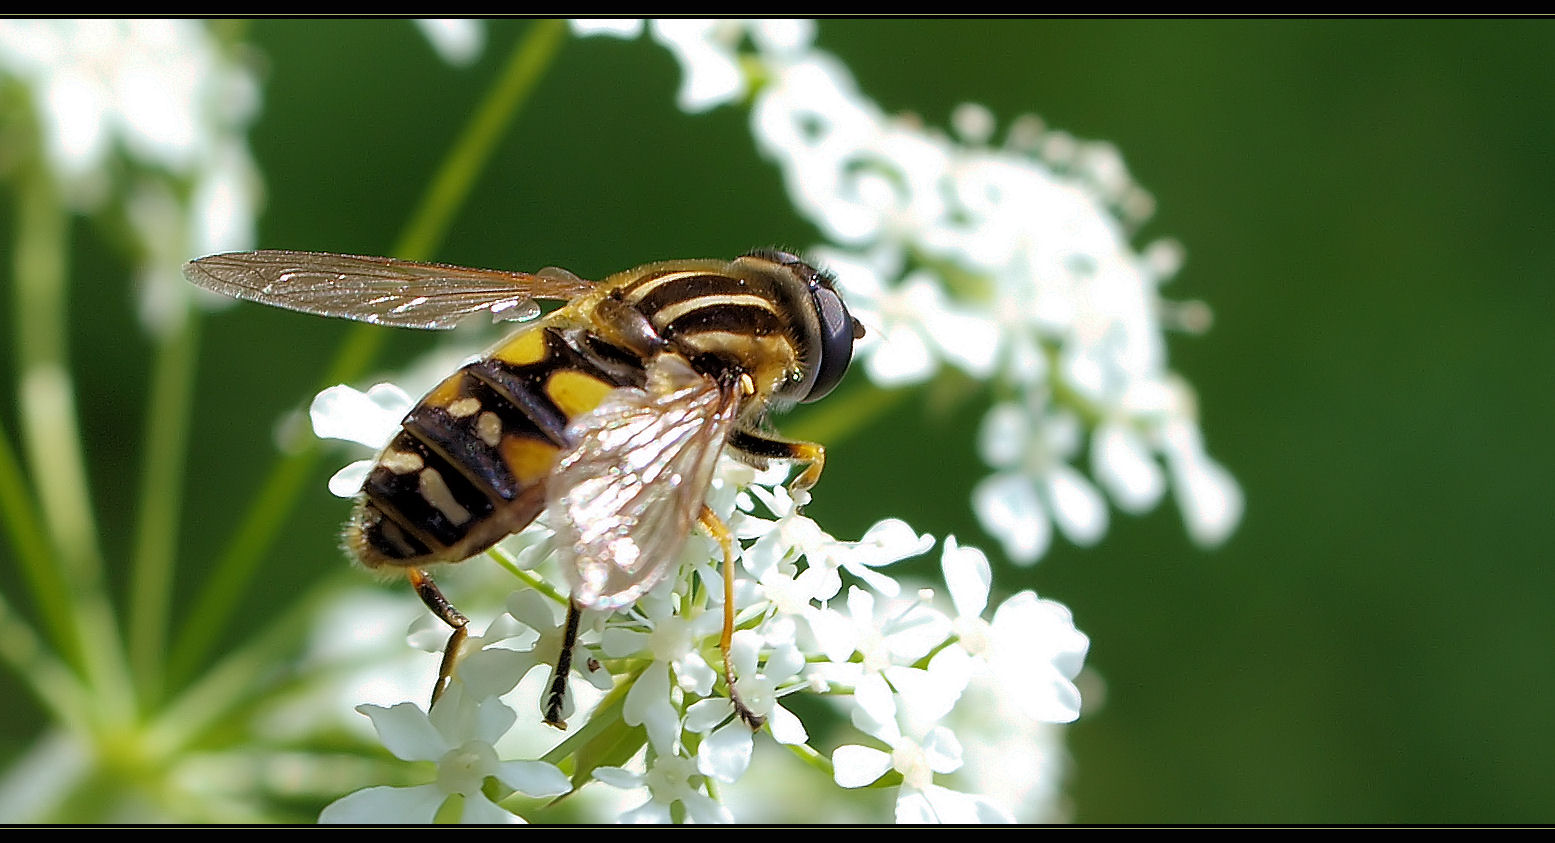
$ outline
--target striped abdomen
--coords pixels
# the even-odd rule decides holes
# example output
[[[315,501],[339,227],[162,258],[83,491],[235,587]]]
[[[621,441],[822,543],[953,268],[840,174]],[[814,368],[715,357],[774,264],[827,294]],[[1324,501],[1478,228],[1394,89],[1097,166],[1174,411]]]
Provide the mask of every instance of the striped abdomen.
[[[485,359],[466,366],[434,388],[402,422],[402,430],[382,452],[364,484],[358,507],[346,530],[349,549],[368,567],[459,561],[480,552],[529,524],[545,506],[545,482],[562,452],[570,446],[565,433],[569,420],[595,407],[612,387],[643,384],[642,361],[580,330],[546,322],[513,336]]]

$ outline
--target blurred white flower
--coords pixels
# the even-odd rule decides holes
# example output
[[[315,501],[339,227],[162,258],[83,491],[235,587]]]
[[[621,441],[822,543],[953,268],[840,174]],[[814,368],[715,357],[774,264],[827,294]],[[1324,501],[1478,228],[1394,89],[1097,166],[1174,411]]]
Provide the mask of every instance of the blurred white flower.
[[[980,482],[973,491],[973,506],[982,526],[1001,541],[1008,556],[1018,563],[1031,564],[1046,552],[1053,522],[1074,542],[1089,545],[1099,540],[1108,525],[1105,501],[1091,483],[1069,462],[1080,446],[1081,426],[1073,414],[1061,411],[1046,412],[1004,402],[994,407],[984,419],[978,443],[984,459],[1000,471]]]
[[[427,19],[415,19],[416,26],[441,58],[449,64],[457,67],[471,64],[479,57],[485,45],[486,33],[484,22],[470,18]]]
[[[1201,435],[1197,427],[1183,420],[1178,420],[1164,430],[1162,448],[1172,479],[1175,494],[1191,537],[1202,545],[1213,546],[1223,542],[1235,528],[1243,513],[1244,499],[1239,486],[1229,472],[1207,455],[1203,448]]]
[[[9,19],[0,21],[0,76],[11,76],[31,90],[27,100],[36,111],[45,163],[77,211],[97,212],[111,199],[123,202],[140,250],[141,312],[146,327],[159,333],[180,325],[186,303],[197,295],[181,277],[180,268],[189,255],[252,248],[261,191],[258,171],[248,151],[245,133],[258,112],[259,88],[255,75],[224,51],[200,20]],[[111,165],[116,155],[133,164],[129,168]],[[229,300],[202,295],[196,300],[224,304]]]

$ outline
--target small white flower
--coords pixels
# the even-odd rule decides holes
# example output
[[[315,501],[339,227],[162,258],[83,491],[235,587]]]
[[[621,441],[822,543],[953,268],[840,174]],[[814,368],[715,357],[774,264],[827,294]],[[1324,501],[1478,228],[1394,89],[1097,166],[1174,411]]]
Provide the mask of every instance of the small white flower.
[[[837,556],[842,568],[881,595],[894,598],[900,591],[899,583],[876,570],[905,559],[921,555],[931,549],[935,540],[930,534],[919,534],[903,520],[891,518],[880,521],[870,527],[859,541],[849,544],[846,551]]]
[[[951,709],[962,688],[950,677],[911,666],[943,643],[951,631],[948,617],[919,598],[877,601],[873,594],[853,586],[848,593],[846,614],[830,608],[820,610],[808,625],[815,639],[812,646],[829,660],[813,667],[814,677],[845,687],[852,687],[855,694],[876,695],[884,693],[887,700],[900,700],[913,722],[933,723]]]
[[[365,705],[357,709],[370,718],[386,748],[402,760],[434,762],[438,769],[435,782],[413,787],[376,787],[358,791],[332,803],[320,814],[320,822],[339,824],[429,824],[449,796],[463,796],[462,823],[511,823],[524,821],[494,803],[481,792],[486,778],[494,778],[513,790],[535,797],[557,796],[572,789],[567,777],[553,765],[537,761],[500,761],[492,744],[512,726],[516,715],[496,698],[479,699],[452,685],[429,715],[408,702],[388,708]]]
[[[766,719],[771,734],[779,743],[797,745],[808,741],[808,734],[799,718],[778,703],[783,687],[793,684],[805,665],[804,654],[794,645],[792,621],[786,620],[769,626],[767,636],[750,629],[736,632],[731,649],[731,661],[736,678],[736,688],[743,702],[755,714]],[[751,760],[754,743],[750,727],[736,715],[730,699],[720,697],[701,700],[688,708],[685,726],[689,732],[707,733],[698,750],[698,768],[703,773],[724,782],[733,782],[743,775]],[[763,647],[769,649],[765,664],[757,663]]]
[[[976,676],[985,677],[998,687],[1001,697],[1032,721],[1062,723],[1074,721],[1080,713],[1080,695],[1072,680],[1079,674],[1090,640],[1075,628],[1069,609],[1055,602],[1038,598],[1032,591],[1023,591],[1006,600],[995,611],[991,622],[982,619],[987,603],[992,574],[986,556],[976,548],[959,546],[953,537],[947,538],[942,559],[942,570],[958,615],[952,620],[958,643],[939,652],[930,663],[930,671],[942,676],[963,677],[962,684]]]
[[[1011,560],[1029,565],[1046,552],[1054,521],[1073,542],[1089,545],[1099,540],[1107,525],[1106,503],[1091,483],[1067,461],[1077,452],[1081,435],[1078,420],[1068,413],[1057,413],[1034,419],[1033,411],[1015,404],[1006,403],[995,406],[985,418],[978,442],[985,459],[999,471],[979,483],[973,493],[974,508],[983,527],[999,538]]]
[[[644,725],[655,749],[663,754],[673,752],[678,742],[682,714],[672,698],[672,686],[701,697],[711,693],[717,675],[701,656],[700,645],[704,638],[715,633],[721,623],[721,612],[703,612],[691,618],[678,614],[666,588],[662,587],[640,600],[630,618],[618,617],[617,622],[605,631],[601,646],[605,654],[614,658],[647,655],[652,661],[641,672],[627,693],[622,716],[629,725]]]
[[[896,719],[896,711],[889,695],[877,690],[860,689],[853,720],[856,726],[886,744],[888,750],[853,744],[839,746],[832,755],[835,782],[842,787],[853,788],[869,785],[893,769],[903,777],[896,804],[897,823],[1007,823],[1015,821],[1008,811],[983,797],[958,792],[934,783],[936,775],[952,774],[962,766],[961,747],[951,730],[937,725],[915,739],[904,734]]]
[[[731,527],[739,539],[757,539],[741,555],[743,567],[758,579],[775,567],[804,557],[811,568],[836,568],[832,558],[841,545],[811,519],[801,514],[799,507],[784,486],[767,487],[754,485],[745,490],[777,518],[773,520],[762,519],[747,512],[740,512]],[[834,589],[828,593],[816,593],[813,598],[824,600],[837,593]],[[840,579],[835,584],[840,588]]]
[[[699,773],[694,759],[672,754],[659,754],[649,761],[645,772],[639,773],[619,767],[599,767],[592,772],[595,779],[611,786],[624,789],[646,788],[650,792],[646,801],[622,814],[619,819],[622,823],[647,823],[666,824],[672,821],[672,807],[677,803],[682,805],[691,821],[702,824],[735,822],[729,810],[704,792],[703,776]]]

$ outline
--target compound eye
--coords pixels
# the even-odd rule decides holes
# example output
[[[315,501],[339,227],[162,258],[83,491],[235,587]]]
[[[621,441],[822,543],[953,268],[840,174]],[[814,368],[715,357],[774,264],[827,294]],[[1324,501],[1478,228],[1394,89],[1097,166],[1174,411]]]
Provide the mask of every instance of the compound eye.
[[[848,312],[839,295],[828,286],[817,285],[812,289],[820,324],[820,345],[816,376],[802,402],[807,403],[821,399],[836,387],[848,369],[852,356],[857,323]]]

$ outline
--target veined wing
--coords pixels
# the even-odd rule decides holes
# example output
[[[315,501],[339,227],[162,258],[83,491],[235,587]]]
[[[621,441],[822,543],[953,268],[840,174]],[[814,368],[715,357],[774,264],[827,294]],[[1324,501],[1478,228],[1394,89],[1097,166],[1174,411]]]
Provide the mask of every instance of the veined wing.
[[[217,254],[185,263],[184,276],[197,286],[233,297],[302,312],[393,326],[428,329],[448,329],[472,314],[487,313],[495,320],[529,319],[539,314],[537,299],[567,300],[593,288],[592,284],[558,269],[534,274],[407,261],[392,258],[278,250]]]
[[[573,564],[565,566],[573,580],[574,598],[586,607],[612,609],[632,604],[674,570],[686,539],[698,517],[720,453],[736,418],[739,394],[694,371],[682,356],[662,353],[651,361],[647,387],[614,389],[597,408],[575,420],[568,430],[577,444],[562,459],[548,483],[548,504],[563,552],[571,555]]]

